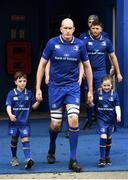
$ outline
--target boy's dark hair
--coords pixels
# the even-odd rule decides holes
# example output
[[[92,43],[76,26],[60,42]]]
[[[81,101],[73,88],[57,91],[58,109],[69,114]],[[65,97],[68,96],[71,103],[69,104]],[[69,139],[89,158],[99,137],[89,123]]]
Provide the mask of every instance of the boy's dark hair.
[[[113,85],[113,80],[111,76],[110,75],[106,75],[102,77],[101,80],[101,85],[104,81],[109,80],[110,80]]]
[[[25,72],[19,71],[15,73],[14,76],[14,81],[15,81],[19,78],[23,77],[23,78],[27,79],[27,74],[23,73]]]
[[[98,19],[97,19],[93,21],[91,25],[91,27],[94,26],[101,26],[102,28],[102,22]]]

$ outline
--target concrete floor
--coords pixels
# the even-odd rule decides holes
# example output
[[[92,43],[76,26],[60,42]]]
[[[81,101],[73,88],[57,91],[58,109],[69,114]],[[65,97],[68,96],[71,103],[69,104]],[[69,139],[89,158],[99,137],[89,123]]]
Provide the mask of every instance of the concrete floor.
[[[73,173],[43,173],[27,174],[12,174],[0,175],[0,179],[128,179],[128,172],[126,171],[119,171],[117,172],[89,172]]]

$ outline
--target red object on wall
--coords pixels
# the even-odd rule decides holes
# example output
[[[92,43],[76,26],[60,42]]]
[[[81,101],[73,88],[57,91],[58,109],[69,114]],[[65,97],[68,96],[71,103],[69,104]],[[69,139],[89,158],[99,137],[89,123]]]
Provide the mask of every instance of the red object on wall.
[[[9,74],[13,74],[17,71],[23,71],[23,72],[28,74],[31,73],[31,62],[32,56],[31,58],[32,50],[32,46],[31,42],[25,41],[11,41],[7,43],[7,69]]]

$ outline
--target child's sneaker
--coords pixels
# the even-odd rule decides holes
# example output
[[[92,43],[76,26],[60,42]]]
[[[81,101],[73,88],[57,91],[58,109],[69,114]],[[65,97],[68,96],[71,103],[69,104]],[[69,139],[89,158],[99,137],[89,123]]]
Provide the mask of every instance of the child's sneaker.
[[[17,157],[12,157],[11,161],[10,162],[11,166],[14,166],[12,167],[17,166],[19,165],[19,163]]]
[[[104,159],[100,159],[98,165],[100,167],[104,167],[106,164],[106,160]]]
[[[54,164],[56,160],[55,155],[54,153],[48,153],[47,158],[48,163],[50,164]]]
[[[25,169],[29,169],[34,165],[34,161],[31,159],[27,159],[29,160],[26,160],[25,164],[24,168],[25,166]]]
[[[77,161],[77,160],[70,159],[69,164],[69,169],[73,170],[75,172],[81,172],[81,168]]]
[[[106,165],[110,165],[108,166],[112,165],[112,163],[109,157],[107,157],[106,160]]]

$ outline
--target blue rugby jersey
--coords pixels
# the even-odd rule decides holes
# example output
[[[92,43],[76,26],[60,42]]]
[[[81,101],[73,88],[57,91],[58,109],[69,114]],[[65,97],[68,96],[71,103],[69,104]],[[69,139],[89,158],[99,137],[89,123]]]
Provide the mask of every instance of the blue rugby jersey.
[[[60,85],[65,85],[71,83],[77,82],[78,81],[79,73],[79,67],[78,65],[80,61],[84,61],[88,60],[88,57],[85,45],[84,44],[80,39],[73,37],[74,38],[70,41],[64,41],[60,35],[49,40],[42,54],[42,57],[47,60],[51,59],[49,60],[51,61],[50,72],[50,79],[49,84],[57,85],[62,86]]]
[[[6,101],[6,106],[11,106],[12,110],[12,114],[15,115],[16,115],[16,122],[11,122],[10,120],[10,124],[21,125],[27,125],[29,122],[29,116],[31,109],[32,104],[34,104],[36,100],[35,99],[33,93],[29,90],[25,89],[24,91],[20,91],[15,88],[15,89],[12,90],[8,93]]]
[[[86,39],[83,39],[84,44],[85,43],[89,58],[91,65],[93,71],[106,70],[106,55],[114,52],[113,46],[112,45],[112,41],[111,43],[110,39],[106,38],[101,35],[100,36],[99,38],[94,38],[90,35],[88,35]]]
[[[98,90],[95,95],[94,100],[94,101],[96,108],[96,114],[97,120],[100,124],[100,121],[103,121],[108,124],[114,125],[115,123],[116,114],[115,110],[115,106],[119,106],[120,105],[119,100],[118,94],[112,90],[111,90],[108,92],[103,91],[102,89],[98,89]]]

